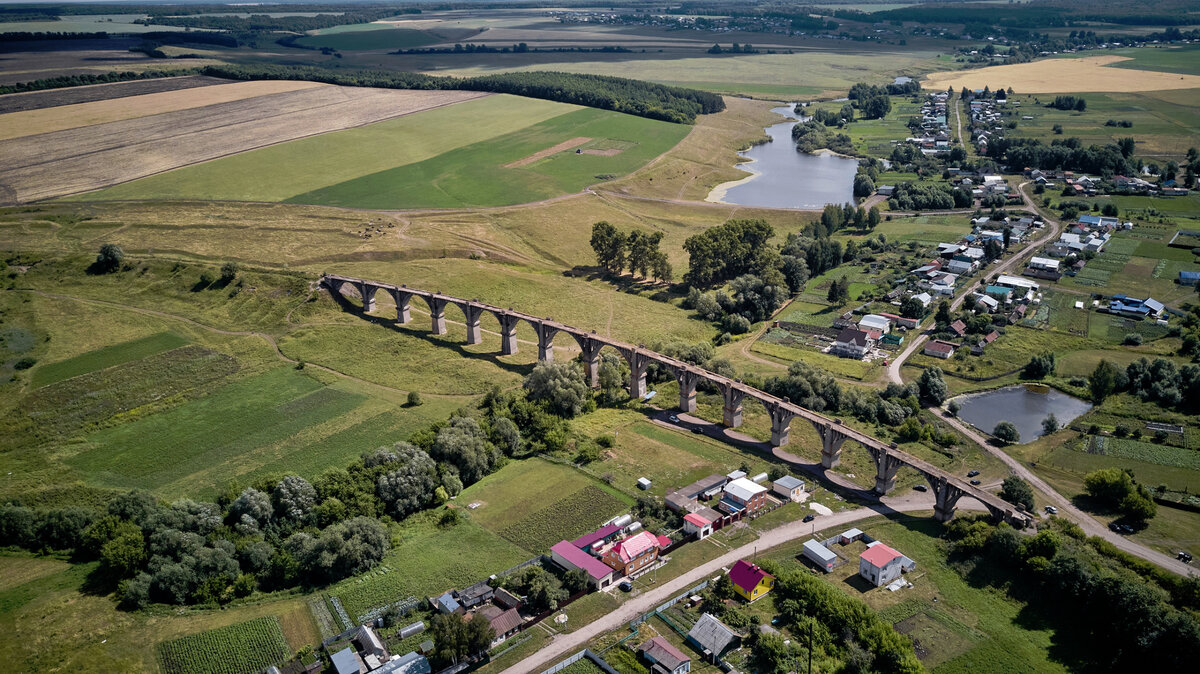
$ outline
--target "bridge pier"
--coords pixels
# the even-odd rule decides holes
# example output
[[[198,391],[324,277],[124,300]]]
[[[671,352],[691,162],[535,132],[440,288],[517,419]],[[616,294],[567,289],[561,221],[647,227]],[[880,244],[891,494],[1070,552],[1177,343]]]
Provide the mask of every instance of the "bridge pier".
[[[843,445],[847,437],[836,430],[836,426],[824,424],[812,421],[814,427],[822,441],[822,466],[827,469],[831,469],[839,465]]]
[[[600,384],[599,377],[600,355],[600,351],[604,344],[598,340],[593,339],[585,335],[573,335],[581,349],[581,359],[585,366],[589,383],[592,388],[599,388]]]
[[[934,519],[940,522],[949,522],[954,516],[957,502],[966,493],[950,483],[945,477],[925,475],[933,490],[936,498],[934,512]]]
[[[746,392],[732,385],[731,385],[727,387],[722,387],[722,393],[724,401],[723,412],[723,423],[726,427],[733,428],[739,427],[742,423],[743,409],[743,400]]]
[[[365,283],[358,284],[358,289],[363,302],[363,312],[368,313],[373,312],[376,308],[376,300],[375,295],[379,288],[378,286],[369,285]]]
[[[559,329],[544,323],[534,324],[534,328],[538,338],[538,360],[547,363],[552,363],[554,359],[553,348],[553,341]]]
[[[651,361],[648,357],[642,354],[636,348],[626,355],[630,370],[630,377],[629,394],[632,399],[642,399],[646,394],[646,379],[647,369]]]
[[[427,300],[430,310],[432,325],[432,334],[437,335],[441,335],[446,333],[445,308],[448,302],[444,299],[431,296],[427,298]]]
[[[885,450],[876,453],[874,457],[877,468],[877,472],[875,482],[875,493],[881,496],[887,494],[894,488],[896,475],[898,470],[903,463],[900,459]]]
[[[394,291],[393,296],[397,311],[397,322],[401,324],[405,324],[409,323],[411,319],[410,312],[410,305],[412,294],[404,291]]]
[[[482,343],[481,316],[483,312],[482,307],[472,302],[460,305],[463,311],[465,319],[467,334],[466,343],[469,345],[476,345]]]
[[[768,412],[771,419],[771,445],[775,447],[783,446],[789,444],[790,426],[790,422],[796,415],[781,404],[775,404],[767,407]]]
[[[518,347],[516,335],[516,331],[520,318],[507,312],[495,314],[500,324],[500,329],[502,340],[502,355],[515,355],[518,351]]]
[[[681,369],[675,373],[680,390],[679,395],[679,410],[686,413],[694,413],[697,409],[696,393],[697,385],[700,379],[700,374],[688,369]]]

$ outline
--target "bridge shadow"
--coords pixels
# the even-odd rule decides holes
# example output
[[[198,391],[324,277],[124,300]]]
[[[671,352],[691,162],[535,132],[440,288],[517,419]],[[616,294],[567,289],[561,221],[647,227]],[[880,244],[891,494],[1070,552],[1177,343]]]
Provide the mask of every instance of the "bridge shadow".
[[[685,293],[680,291],[681,286],[672,283],[647,279],[639,279],[630,274],[614,274],[598,266],[577,265],[563,272],[563,276],[570,278],[582,278],[588,281],[602,281],[619,289],[624,292],[636,294],[650,293],[648,297],[653,300],[666,302],[675,297],[682,297]]]
[[[343,313],[352,314],[366,322],[388,329],[396,333],[423,340],[430,344],[440,348],[453,350],[461,357],[487,361],[504,370],[523,377],[533,372],[534,364],[521,364],[502,361],[498,352],[481,353],[468,350],[465,345],[444,339],[425,330],[400,324],[393,319],[366,313],[361,305],[356,304],[340,293],[326,290]]]

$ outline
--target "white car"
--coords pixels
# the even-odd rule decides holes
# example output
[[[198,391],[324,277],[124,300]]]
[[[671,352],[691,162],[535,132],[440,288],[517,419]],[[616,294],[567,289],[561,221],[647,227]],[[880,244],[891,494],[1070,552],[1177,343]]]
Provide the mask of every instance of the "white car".
[[[679,423],[679,419],[676,415],[672,415],[670,416],[669,417],[669,421],[672,423]]]
[[[1058,510],[1055,506],[1047,505],[1044,509],[1046,513],[1051,514],[1057,514]]]

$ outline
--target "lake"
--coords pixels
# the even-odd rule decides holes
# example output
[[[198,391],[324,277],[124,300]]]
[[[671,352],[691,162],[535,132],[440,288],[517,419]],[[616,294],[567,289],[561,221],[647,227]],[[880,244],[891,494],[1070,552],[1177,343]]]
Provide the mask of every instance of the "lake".
[[[748,159],[750,163],[740,163],[737,167],[754,174],[741,180],[717,185],[706,200],[732,204],[773,208],[821,209],[828,204],[854,203],[853,184],[858,165],[858,160],[828,153],[812,154],[797,152],[791,134],[795,120],[769,126],[765,130],[771,141],[751,148],[738,154]],[[772,111],[794,117],[793,107],[784,105]]]
[[[1042,435],[1042,421],[1052,412],[1062,427],[1092,409],[1092,404],[1050,388],[1047,393],[1030,392],[1025,386],[1013,386],[993,391],[955,398],[962,405],[957,416],[989,435],[1000,421],[1010,421],[1018,428],[1021,444],[1031,442]]]

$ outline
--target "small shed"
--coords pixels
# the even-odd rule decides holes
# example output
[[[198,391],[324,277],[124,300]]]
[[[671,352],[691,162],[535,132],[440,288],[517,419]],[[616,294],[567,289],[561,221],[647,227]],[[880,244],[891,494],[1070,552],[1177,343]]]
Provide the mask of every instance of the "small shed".
[[[798,501],[803,498],[805,486],[805,482],[793,476],[787,475],[773,482],[772,489],[776,494],[794,501]]]
[[[765,471],[750,478],[753,483],[761,484],[767,480],[769,476]]]
[[[817,541],[810,540],[803,543],[803,556],[811,561],[824,571],[828,573],[832,571],[839,557],[836,554]]]
[[[652,487],[652,481],[644,477],[642,477],[637,480],[637,484],[640,489],[644,490],[648,490]]]

